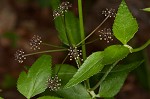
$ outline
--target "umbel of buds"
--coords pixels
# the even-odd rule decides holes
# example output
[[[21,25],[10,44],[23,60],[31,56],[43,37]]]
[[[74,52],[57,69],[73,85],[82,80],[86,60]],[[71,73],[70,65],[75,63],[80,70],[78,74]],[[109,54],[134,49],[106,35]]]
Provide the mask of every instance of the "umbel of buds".
[[[73,58],[76,60],[80,59],[83,60],[79,57],[82,56],[82,50],[78,50],[77,47],[71,47],[68,49],[69,53],[68,54],[70,58],[70,60],[73,60]]]
[[[31,49],[35,50],[40,49],[40,44],[42,43],[41,38],[40,36],[36,35],[34,35],[30,41],[30,43]]]
[[[105,8],[107,9],[103,11],[102,10],[102,14],[104,14],[106,16],[111,17],[115,17],[116,16],[115,9],[110,8],[112,9]]]
[[[62,2],[59,6],[58,8],[53,11],[53,15],[54,19],[58,17],[59,16],[63,16],[65,11],[66,13],[71,6],[72,8],[72,5],[68,2]]]
[[[15,54],[14,53],[15,59],[16,60],[20,63],[24,63],[22,62],[27,58],[24,56],[24,52],[21,48],[21,50],[17,50]]]
[[[111,32],[111,29],[109,27],[108,29],[104,28],[103,30],[97,31],[100,33],[99,38],[100,36],[100,40],[104,40],[108,43],[111,41],[113,41],[113,37],[112,39],[113,36]]]
[[[48,79],[47,82],[47,86],[50,90],[51,91],[56,91],[60,88],[61,84],[61,78],[60,80],[56,74],[55,76]]]

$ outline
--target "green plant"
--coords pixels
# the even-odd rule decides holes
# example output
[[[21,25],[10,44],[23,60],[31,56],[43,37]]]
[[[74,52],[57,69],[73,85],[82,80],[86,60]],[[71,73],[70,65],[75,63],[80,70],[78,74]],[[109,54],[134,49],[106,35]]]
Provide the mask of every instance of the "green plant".
[[[49,96],[44,96],[37,99],[59,99],[63,98],[70,99],[88,99],[100,97],[107,98],[112,98],[118,93],[130,71],[134,70],[137,67],[143,62],[143,60],[139,60],[129,63],[123,64],[123,59],[128,58],[128,55],[142,50],[150,44],[150,40],[140,47],[135,49],[128,45],[128,42],[133,38],[135,34],[138,30],[138,25],[136,19],[132,15],[127,6],[124,0],[121,2],[116,15],[114,9],[107,9],[101,13],[107,17],[90,33],[86,37],[84,31],[82,8],[82,0],[78,0],[79,20],[72,12],[67,10],[73,6],[68,2],[62,2],[61,4],[59,0],[51,0],[51,5],[53,9],[53,14],[54,18],[55,26],[59,34],[60,39],[65,46],[57,46],[49,44],[43,43],[40,36],[34,36],[31,40],[31,48],[35,50],[39,49],[41,44],[53,47],[57,49],[38,52],[27,54],[25,54],[23,50],[18,50],[15,55],[16,60],[21,64],[25,58],[31,55],[63,51],[68,51],[68,55],[61,64],[56,64],[52,69],[52,57],[48,55],[42,55],[31,67],[27,72],[22,72],[18,79],[17,85],[18,91],[22,94],[28,99],[38,94],[45,92],[46,89],[49,88],[48,93]],[[123,44],[117,45],[112,45],[106,48],[102,51],[93,52],[92,54],[87,57],[86,52],[86,48],[85,44],[92,43],[96,40],[86,43],[85,41],[101,27],[106,20],[111,17],[115,17],[114,23],[112,28],[113,34],[111,33],[111,29],[104,28],[103,30],[99,31],[100,35],[100,40],[104,40],[108,43],[113,40],[113,36]],[[76,67],[69,64],[63,64],[68,56],[70,57],[70,60],[75,60],[77,66]],[[99,81],[92,86],[90,79],[93,78],[93,75],[98,76]],[[82,48],[82,50],[78,49]]]

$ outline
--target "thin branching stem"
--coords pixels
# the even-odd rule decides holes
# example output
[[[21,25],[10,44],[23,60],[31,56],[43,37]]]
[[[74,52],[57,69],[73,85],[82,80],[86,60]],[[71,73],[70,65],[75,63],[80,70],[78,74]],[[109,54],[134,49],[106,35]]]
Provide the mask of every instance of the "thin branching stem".
[[[25,56],[29,56],[33,55],[46,53],[57,52],[67,51],[69,49],[59,49],[55,50],[50,50],[37,52],[28,54],[23,55]]]
[[[62,64],[64,64],[64,63],[68,57],[68,55],[63,59]],[[57,76],[61,68],[61,66],[60,64],[57,72],[56,74]]]
[[[53,45],[53,44],[42,43],[40,44],[44,45],[56,48],[65,48],[65,47]]]
[[[108,15],[96,28],[87,36],[80,42],[75,46],[78,46],[86,40],[98,30],[104,23],[110,16]]]

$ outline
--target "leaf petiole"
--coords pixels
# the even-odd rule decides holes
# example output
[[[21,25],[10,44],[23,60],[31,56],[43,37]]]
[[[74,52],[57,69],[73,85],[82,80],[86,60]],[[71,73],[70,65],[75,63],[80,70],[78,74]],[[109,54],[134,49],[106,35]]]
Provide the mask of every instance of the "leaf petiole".
[[[132,51],[130,52],[136,52],[140,51],[144,49],[149,45],[150,45],[150,40],[148,40],[145,44],[138,48],[130,50]]]

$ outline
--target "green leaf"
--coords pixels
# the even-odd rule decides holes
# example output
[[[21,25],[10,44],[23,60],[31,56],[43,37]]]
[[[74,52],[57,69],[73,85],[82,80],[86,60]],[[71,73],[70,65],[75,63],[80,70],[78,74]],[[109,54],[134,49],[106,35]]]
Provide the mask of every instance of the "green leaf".
[[[90,77],[99,72],[104,66],[105,65],[101,64],[103,57],[104,57],[102,52],[98,52],[94,53],[88,57],[82,65],[78,70],[77,72],[73,77],[67,84],[65,87],[66,88],[71,87],[83,81],[84,80],[85,80]]]
[[[58,94],[66,99],[91,99],[91,97],[84,86],[81,84],[77,84],[79,85],[76,85],[70,88],[66,89],[62,89],[58,91],[57,90],[57,94]]]
[[[58,8],[59,4],[60,4],[60,0],[50,0],[50,4],[53,10]]]
[[[62,86],[66,85],[67,82],[72,78],[75,73],[76,73],[77,69],[71,65],[67,64],[57,64],[53,69],[53,75],[54,75],[58,72],[58,77],[61,79],[64,79],[62,80],[61,81],[61,84]],[[59,70],[59,73],[58,71]]]
[[[55,26],[57,30],[59,33],[59,37],[64,44],[69,45],[68,38],[70,42],[70,43],[74,45],[78,44],[81,40],[80,35],[79,25],[79,21],[72,12],[68,11],[69,12],[65,13],[65,20],[64,22],[64,17],[60,16],[58,17],[54,20],[55,22]],[[68,37],[66,35],[67,33]],[[65,28],[66,25],[66,30]]]
[[[136,19],[134,18],[133,17],[128,8],[124,0],[122,0],[122,1],[119,7],[115,20],[113,26],[113,31],[114,35],[118,40],[124,44],[127,44],[128,41],[133,38],[135,34],[138,30],[138,25]]]
[[[57,17],[54,21],[55,22],[55,26],[59,34],[59,37],[62,42],[67,45],[69,45],[68,38],[69,40],[72,45],[76,45],[77,44],[81,41],[80,34],[79,21],[77,17],[70,11],[69,11],[65,13],[65,17],[61,16]],[[51,5],[53,10],[57,9],[60,4],[60,0],[51,0]],[[67,33],[68,37],[66,35]]]
[[[60,98],[51,96],[45,96],[37,98],[38,99],[62,99],[64,98]]]
[[[144,11],[150,12],[150,8],[143,8],[145,9],[141,9]]]
[[[114,73],[110,73],[102,83],[100,86],[100,90],[99,93],[100,97],[112,97],[118,93],[124,82],[126,78],[128,73],[126,72],[116,72]]]
[[[111,64],[117,61],[121,60],[126,57],[129,53],[129,49],[127,47],[120,45],[113,45],[108,47],[104,50],[103,54],[104,52],[104,58],[102,64],[106,65]]]
[[[138,61],[125,65],[119,65],[113,68],[112,71],[113,72],[118,72],[125,71],[129,72],[135,69],[143,63],[145,61],[141,60],[143,61]]]
[[[55,92],[60,96],[65,98],[66,99],[91,99],[91,98],[87,91],[83,86],[84,85],[79,84],[75,86],[67,89],[60,88],[62,89],[59,90]],[[58,75],[59,78],[62,79],[62,87],[71,79],[76,72],[77,70],[76,68],[70,65],[64,64],[59,64],[55,66],[53,70],[55,74],[56,72],[57,74],[58,69],[59,70]],[[59,67],[61,67],[60,70],[59,69]]]
[[[106,65],[111,64],[117,61],[121,60],[126,57],[129,53],[129,49],[121,45],[115,45],[111,46],[107,48],[102,52],[96,52],[89,56],[81,66],[78,70],[77,72],[70,81],[66,84],[65,88],[68,88],[73,86],[81,82],[94,75],[95,74],[96,74],[102,70],[105,64]]]
[[[131,63],[127,65],[118,65],[113,68],[111,72],[117,72],[126,71],[133,70],[142,64],[144,61],[137,61],[132,63]],[[107,65],[109,66],[105,66],[105,67],[101,72],[101,73],[105,73],[109,68],[111,66]]]
[[[129,72],[136,68],[136,67],[140,66],[143,61],[137,61],[139,62],[134,62],[126,65],[122,65],[121,67],[121,65],[118,67],[119,71],[116,71],[109,74],[101,84],[100,86],[99,93],[100,97],[114,97],[119,91],[123,85],[124,82]],[[115,67],[114,69],[116,69]]]
[[[45,85],[48,77],[49,76],[51,75],[51,67],[52,63],[51,65],[52,61],[51,63],[51,57],[47,55],[44,55],[40,57],[32,66],[29,70],[28,73],[24,72],[21,73],[18,79],[17,85],[18,91],[22,94],[27,98],[29,99],[30,98],[45,91],[45,89],[48,87]]]

